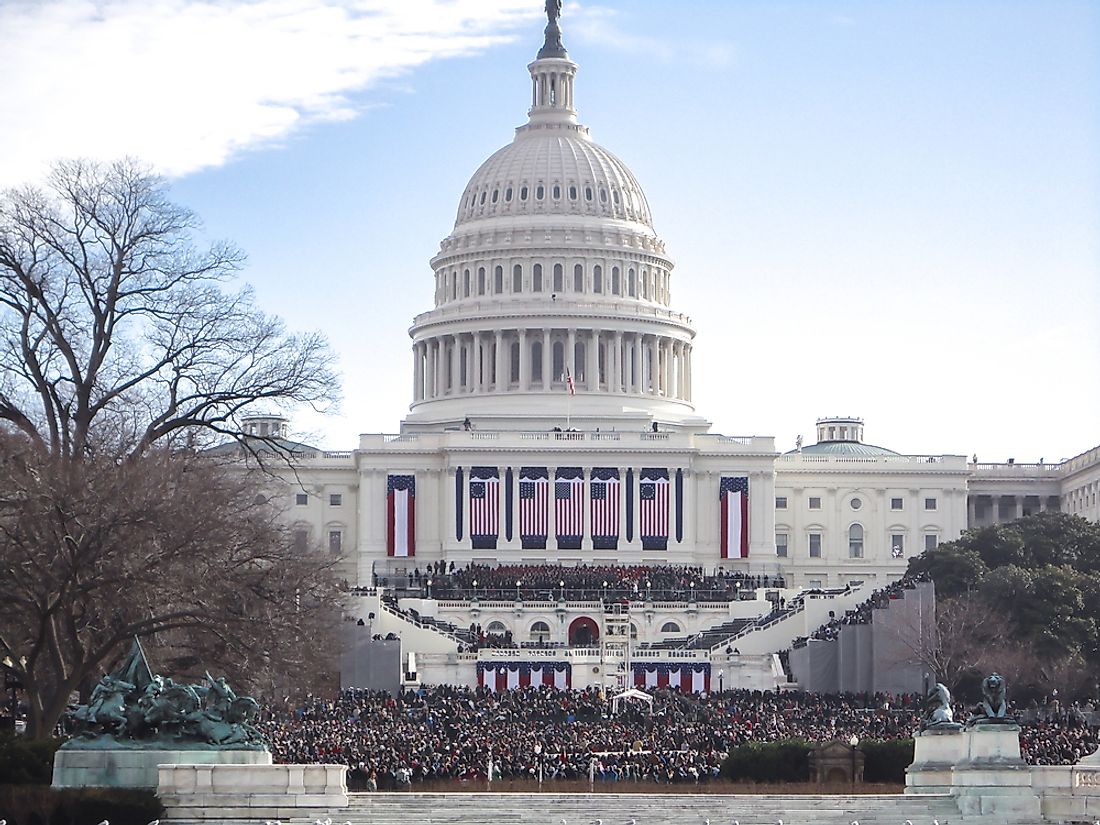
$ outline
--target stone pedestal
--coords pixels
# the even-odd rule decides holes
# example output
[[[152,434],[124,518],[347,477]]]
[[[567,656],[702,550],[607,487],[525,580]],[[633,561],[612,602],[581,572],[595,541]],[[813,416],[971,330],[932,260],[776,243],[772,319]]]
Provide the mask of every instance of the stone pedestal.
[[[170,750],[131,748],[63,748],[55,753],[52,786],[58,788],[105,787],[157,789],[158,783],[158,766],[166,764],[225,765],[272,765],[271,752],[263,750],[192,749]]]
[[[914,734],[914,761],[906,770],[906,794],[930,793],[939,794],[952,793],[952,772],[955,766],[964,762],[967,757],[969,743],[960,728],[941,729],[933,728]]]
[[[346,780],[346,765],[279,765],[161,765],[157,793],[165,808],[165,818],[181,823],[230,823],[250,821],[287,820],[304,817],[311,820],[319,813],[349,807]]]

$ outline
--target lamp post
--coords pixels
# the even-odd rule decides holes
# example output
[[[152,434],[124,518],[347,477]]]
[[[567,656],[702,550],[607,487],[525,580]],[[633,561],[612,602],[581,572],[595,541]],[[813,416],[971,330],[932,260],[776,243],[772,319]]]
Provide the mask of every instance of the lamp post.
[[[720,694],[724,692],[724,679],[725,669],[718,669],[719,685],[719,692]]]
[[[734,584],[735,592],[735,600],[740,600],[740,590],[741,584],[740,580],[735,580]]]
[[[534,747],[534,751],[536,759],[538,782],[539,790],[541,791],[543,779],[543,767],[541,753],[542,755],[542,745],[537,743]]]
[[[696,583],[692,580],[689,584],[690,591],[689,592],[689,599],[691,602],[695,602],[695,589]]]
[[[605,579],[602,583],[601,594],[601,600],[606,601],[606,591],[608,587],[608,583]]]
[[[852,786],[854,787],[856,780],[856,750],[859,743],[859,738],[854,734],[849,738],[849,743],[851,747],[851,778]]]
[[[478,583],[476,579],[471,582],[473,590],[473,596],[472,600],[476,602],[477,600],[477,587]]]
[[[516,602],[521,601],[520,589],[522,582],[517,579],[515,583],[516,587]]]
[[[431,600],[431,589],[433,584],[433,580],[429,577],[426,582],[426,598]]]
[[[646,597],[647,601],[651,601],[651,582],[648,578],[645,583],[646,591]]]
[[[564,590],[564,580],[559,580],[560,598],[559,600],[563,602],[565,601]]]

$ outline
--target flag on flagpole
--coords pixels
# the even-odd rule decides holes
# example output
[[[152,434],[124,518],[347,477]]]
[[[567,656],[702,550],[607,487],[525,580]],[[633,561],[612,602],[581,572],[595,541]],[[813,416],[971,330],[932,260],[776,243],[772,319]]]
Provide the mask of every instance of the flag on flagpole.
[[[570,395],[575,395],[575,383],[573,378],[570,372],[566,369],[565,377],[565,381],[568,391]]]
[[[415,478],[411,475],[388,475],[387,480],[387,552],[389,556],[404,557],[411,557],[415,555]]]
[[[721,558],[746,558],[748,554],[748,477],[722,477],[720,481],[721,527]]]

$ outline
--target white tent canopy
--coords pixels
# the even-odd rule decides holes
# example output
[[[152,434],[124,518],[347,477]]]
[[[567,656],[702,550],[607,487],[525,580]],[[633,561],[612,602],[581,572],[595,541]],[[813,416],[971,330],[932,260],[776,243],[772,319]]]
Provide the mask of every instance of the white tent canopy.
[[[618,713],[620,702],[624,700],[635,700],[644,702],[648,707],[650,713],[652,713],[653,697],[646,693],[635,688],[630,688],[613,697],[612,702],[612,713]]]

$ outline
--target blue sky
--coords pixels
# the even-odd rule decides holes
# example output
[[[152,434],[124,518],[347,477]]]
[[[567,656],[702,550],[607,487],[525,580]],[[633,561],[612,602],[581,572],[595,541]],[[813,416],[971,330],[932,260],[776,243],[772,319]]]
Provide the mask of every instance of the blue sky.
[[[868,440],[904,452],[977,454],[981,460],[1056,460],[1100,444],[1100,5],[1085,0],[910,2],[643,0],[566,3],[563,40],[580,68],[576,96],[581,121],[632,169],[647,193],[656,227],[674,259],[673,305],[692,316],[698,329],[694,381],[697,409],[726,434],[775,435],[780,450],[813,433],[814,418],[832,414],[862,415]],[[473,171],[525,121],[529,63],[540,44],[544,18],[539,0],[294,0],[17,3],[0,5],[0,25],[11,45],[0,58],[0,99],[0,185],[31,179],[53,156],[138,154],[172,176],[174,197],[203,216],[211,236],[234,238],[251,256],[246,275],[263,305],[297,329],[324,329],[340,358],[344,400],[338,417],[296,416],[297,424],[331,449],[350,448],[359,432],[395,431],[412,393],[407,325],[432,302],[431,257],[452,227],[459,196]],[[103,76],[127,80],[105,97],[70,80],[91,54]]]

